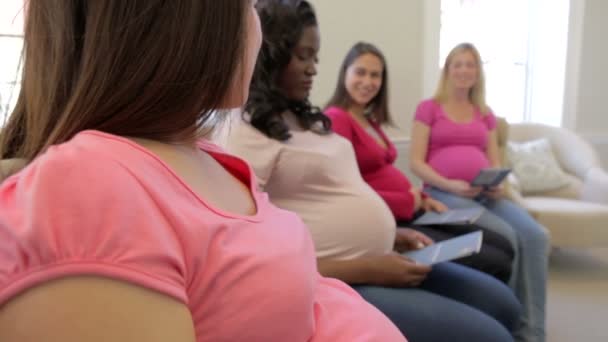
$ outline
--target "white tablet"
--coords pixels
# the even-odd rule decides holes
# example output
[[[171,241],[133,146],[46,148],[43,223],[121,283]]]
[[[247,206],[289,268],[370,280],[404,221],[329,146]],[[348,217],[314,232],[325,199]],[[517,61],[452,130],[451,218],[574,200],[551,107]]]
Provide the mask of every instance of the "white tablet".
[[[464,257],[474,254],[479,253],[482,244],[483,234],[481,230],[480,230],[436,243],[421,249],[407,252],[403,254],[421,264],[431,265]]]
[[[499,185],[508,175],[512,170],[508,168],[487,168],[486,169],[482,169],[479,173],[471,183],[471,185],[475,186],[490,187],[494,187]]]

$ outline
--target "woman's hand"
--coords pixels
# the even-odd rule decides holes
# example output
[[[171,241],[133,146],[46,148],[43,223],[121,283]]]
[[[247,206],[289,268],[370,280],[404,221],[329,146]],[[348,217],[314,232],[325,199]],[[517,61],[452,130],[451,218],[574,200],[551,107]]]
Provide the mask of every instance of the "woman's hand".
[[[414,212],[419,211],[417,210],[421,209],[423,201],[421,192],[420,191],[420,190],[414,187],[413,187],[409,190],[412,195],[414,199]]]
[[[472,186],[467,182],[460,180],[450,180],[446,188],[450,192],[456,194],[460,196],[469,198],[473,198],[480,194],[483,188]]]
[[[434,241],[426,235],[410,228],[397,228],[394,245],[394,249],[399,252],[404,252],[406,251],[420,249],[425,247],[434,243]]]
[[[367,269],[369,284],[374,285],[393,287],[414,287],[419,285],[426,277],[431,270],[430,266],[415,263],[414,261],[404,256],[397,253],[389,253],[387,254],[370,256],[366,257],[367,265]]]
[[[438,212],[440,213],[448,210],[447,206],[441,202],[430,197],[428,197],[423,200],[422,207],[425,211],[433,211]]]
[[[499,199],[503,197],[505,192],[505,188],[502,184],[484,191],[484,195],[485,195],[490,198],[495,199]]]

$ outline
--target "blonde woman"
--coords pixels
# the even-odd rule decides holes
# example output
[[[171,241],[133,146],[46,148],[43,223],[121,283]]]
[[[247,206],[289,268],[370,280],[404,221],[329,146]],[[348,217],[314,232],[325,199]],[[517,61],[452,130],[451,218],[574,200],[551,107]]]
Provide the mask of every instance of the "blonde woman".
[[[485,101],[484,78],[480,55],[472,44],[464,43],[455,47],[446,59],[437,90],[433,98],[422,101],[417,107],[412,131],[411,162],[412,171],[423,180],[430,195],[452,208],[483,206],[488,210],[477,223],[506,236],[516,247],[516,255],[511,284],[524,307],[517,336],[520,341],[544,341],[547,260],[548,238],[546,232],[525,210],[503,197],[503,186],[484,190],[469,184],[482,168],[501,166],[496,135],[496,118]]]

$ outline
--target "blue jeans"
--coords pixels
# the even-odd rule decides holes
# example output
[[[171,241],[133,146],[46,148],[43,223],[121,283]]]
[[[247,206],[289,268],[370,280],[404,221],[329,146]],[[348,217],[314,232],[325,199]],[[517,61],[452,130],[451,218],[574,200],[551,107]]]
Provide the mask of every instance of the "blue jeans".
[[[517,323],[521,308],[511,289],[491,276],[461,265],[447,262],[435,265],[423,283],[418,288],[393,288],[363,285],[353,287],[365,299],[385,314],[397,326],[410,342],[460,341],[475,342],[493,342],[514,341],[509,330]]]
[[[540,225],[521,207],[506,199],[493,200],[489,199],[481,203],[433,188],[429,188],[428,192],[432,197],[444,203],[450,208],[460,208],[478,206],[484,206],[487,210],[476,223],[479,227],[501,234],[511,241],[516,251],[510,284],[521,303],[523,311],[521,319],[515,333],[517,340],[530,342],[535,341],[542,342],[546,339],[545,325],[546,287],[548,262],[549,240],[546,230]]]

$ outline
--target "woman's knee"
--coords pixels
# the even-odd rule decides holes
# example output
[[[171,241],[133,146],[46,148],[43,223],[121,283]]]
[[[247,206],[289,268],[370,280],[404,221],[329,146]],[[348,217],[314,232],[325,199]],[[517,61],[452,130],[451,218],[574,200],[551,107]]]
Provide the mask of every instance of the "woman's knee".
[[[517,227],[517,232],[519,236],[519,243],[525,248],[532,249],[536,251],[542,251],[548,254],[550,242],[550,236],[548,231],[544,227],[533,220],[529,222],[522,222],[518,227],[517,223],[513,223],[514,228]]]
[[[503,219],[520,235],[520,239],[523,242],[527,242],[536,246],[548,246],[550,238],[548,231],[541,225],[522,207],[508,200],[501,200],[492,211]]]
[[[463,266],[450,263],[444,263],[436,266],[429,276],[431,282],[425,282],[422,286],[434,292],[444,295],[475,308],[495,318],[499,321],[506,327],[510,328],[518,318],[521,310],[520,304],[513,292],[507,285],[488,275]],[[447,286],[443,283],[448,283],[451,285]]]
[[[466,304],[420,288],[386,288],[374,286],[353,286],[357,291],[369,302],[385,314],[404,334],[411,341],[444,341],[448,340],[459,341],[513,341],[506,327],[487,314]],[[487,300],[494,301],[494,297]]]
[[[543,226],[537,223],[536,223],[533,229],[530,229],[534,231],[534,232],[530,238],[537,243],[536,244],[536,245],[541,246],[548,246],[550,243],[550,236],[548,230]]]

